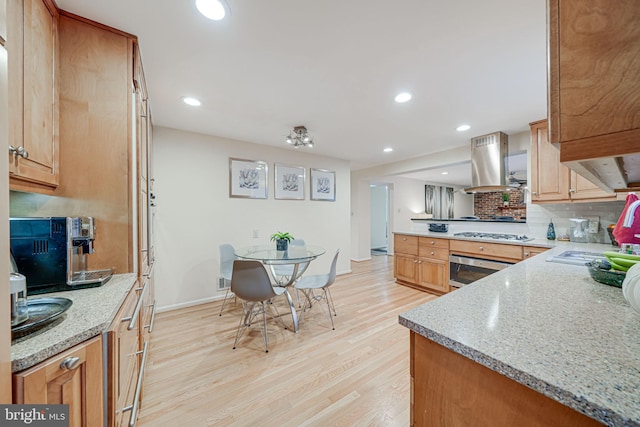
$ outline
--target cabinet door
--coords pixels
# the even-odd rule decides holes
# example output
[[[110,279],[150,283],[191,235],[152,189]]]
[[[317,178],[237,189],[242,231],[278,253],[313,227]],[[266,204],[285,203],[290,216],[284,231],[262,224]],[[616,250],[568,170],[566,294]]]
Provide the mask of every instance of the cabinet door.
[[[531,185],[531,196],[532,202],[543,201],[569,201],[569,189],[570,169],[560,163],[560,151],[548,141],[547,120],[531,123],[531,176],[532,180]]]
[[[636,96],[639,86],[640,65],[637,46],[640,39],[640,3],[636,0],[617,0],[614,8],[609,0],[550,0],[548,4],[549,10],[549,82],[551,142],[583,140],[599,136],[609,138],[609,143],[622,142],[624,134],[634,133],[636,145],[640,119],[640,97]],[[635,142],[626,138],[628,147]]]
[[[416,274],[417,259],[414,256],[398,254],[396,253],[394,260],[394,274],[397,280],[411,283],[415,283],[417,275]]]
[[[48,0],[24,0],[22,12],[22,64],[12,67],[13,73],[22,68],[22,97],[12,99],[12,103],[20,113],[14,113],[12,120],[18,121],[10,138],[10,144],[16,150],[10,158],[10,175],[14,180],[31,182],[52,187],[58,186],[59,143],[58,138],[58,107],[57,72],[56,68],[58,59],[58,14],[54,4]],[[19,61],[18,57],[13,56],[14,61]]]
[[[102,358],[102,341],[100,335],[83,343],[63,353],[20,373],[14,375],[14,402],[20,404],[68,404],[70,415],[70,427],[103,425],[103,381]]]
[[[117,420],[125,417],[122,410],[129,404],[128,397],[131,384],[135,382],[138,371],[138,360],[137,353],[140,347],[139,334],[139,325],[142,320],[138,317],[135,324],[131,325],[138,303],[139,292],[135,287],[130,292],[120,309],[106,335],[107,339],[108,357],[107,365],[108,369],[107,387],[108,399],[108,412],[109,426],[118,425]]]
[[[432,259],[420,258],[417,263],[418,269],[418,285],[433,290],[441,292],[449,292],[448,273],[448,262],[440,260]]]
[[[523,259],[527,259],[544,252],[550,249],[547,248],[531,246],[524,246],[523,249]]]
[[[608,193],[603,190],[585,178],[579,175],[575,171],[571,171],[571,185],[570,192],[572,200],[583,200],[587,199],[590,200],[594,199],[613,200],[617,199],[615,193]]]

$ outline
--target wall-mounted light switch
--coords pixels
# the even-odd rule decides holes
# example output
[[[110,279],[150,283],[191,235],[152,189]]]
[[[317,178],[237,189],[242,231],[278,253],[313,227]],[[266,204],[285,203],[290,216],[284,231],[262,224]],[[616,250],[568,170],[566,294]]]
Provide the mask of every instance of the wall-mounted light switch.
[[[588,223],[588,233],[594,234],[599,232],[599,216],[597,217],[588,217],[589,222]]]

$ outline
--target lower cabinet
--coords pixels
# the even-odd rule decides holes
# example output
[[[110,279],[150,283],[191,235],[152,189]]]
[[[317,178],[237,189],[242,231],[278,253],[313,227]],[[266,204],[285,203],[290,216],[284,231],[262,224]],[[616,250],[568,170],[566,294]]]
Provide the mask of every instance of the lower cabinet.
[[[105,334],[107,345],[107,373],[106,377],[107,385],[107,423],[108,427],[134,425],[139,414],[141,399],[142,383],[149,341],[141,333],[145,322],[144,305],[148,301],[149,283],[148,278],[144,278],[142,287],[134,286]]]
[[[523,249],[523,259],[527,259],[544,252],[550,249],[546,248],[533,246],[524,246]]]
[[[589,427],[603,425],[581,414],[576,411],[447,348],[412,331],[410,337],[411,413],[411,426],[513,426],[526,427],[571,426]]]
[[[19,373],[14,374],[13,378],[14,386],[14,403],[21,404],[68,404],[70,420],[68,425],[72,427],[89,426],[103,426],[104,415],[103,408],[103,370],[102,341],[101,337],[97,336],[35,366]]]
[[[395,253],[394,262],[394,275],[398,283],[434,293],[441,294],[449,292],[448,269],[448,261],[449,243],[448,239],[442,239],[403,235],[394,235],[394,242]]]

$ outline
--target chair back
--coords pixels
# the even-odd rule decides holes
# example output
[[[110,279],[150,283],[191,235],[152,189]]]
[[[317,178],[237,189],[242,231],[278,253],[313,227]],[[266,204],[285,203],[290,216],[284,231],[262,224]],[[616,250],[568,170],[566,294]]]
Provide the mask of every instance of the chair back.
[[[220,273],[223,278],[227,280],[231,280],[232,276],[233,265],[233,261],[237,258],[235,255],[235,250],[233,246],[229,244],[223,244],[219,246],[220,256]]]
[[[253,260],[235,260],[233,263],[233,269],[231,281],[231,291],[238,297],[246,301],[264,301],[277,296],[272,286],[270,278],[266,270],[261,262]]]
[[[327,287],[334,283],[336,278],[336,268],[338,256],[339,255],[340,249],[338,249],[335,254],[331,264],[331,267],[329,273],[329,277],[327,282],[328,283],[324,286]]]

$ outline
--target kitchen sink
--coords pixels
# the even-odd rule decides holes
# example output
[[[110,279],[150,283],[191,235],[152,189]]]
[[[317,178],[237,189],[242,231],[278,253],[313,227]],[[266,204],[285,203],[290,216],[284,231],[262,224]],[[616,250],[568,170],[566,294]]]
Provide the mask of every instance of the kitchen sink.
[[[588,262],[596,260],[602,260],[606,258],[602,253],[581,251],[565,251],[560,254],[548,257],[545,261],[560,263],[576,265],[583,265]]]

